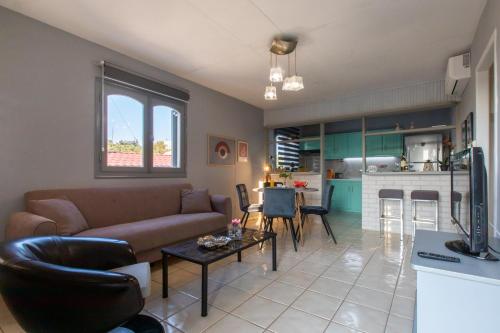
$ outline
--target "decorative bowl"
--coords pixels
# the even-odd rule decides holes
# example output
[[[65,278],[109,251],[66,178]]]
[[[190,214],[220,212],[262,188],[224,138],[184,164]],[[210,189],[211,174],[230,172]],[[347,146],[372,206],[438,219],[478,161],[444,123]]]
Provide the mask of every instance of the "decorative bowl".
[[[294,181],[294,186],[297,188],[306,188],[308,184],[308,182],[306,181]]]
[[[211,235],[207,235],[209,236],[200,237],[197,242],[198,246],[211,250],[219,248],[225,246],[232,240],[230,237],[224,236],[218,236],[216,237]]]

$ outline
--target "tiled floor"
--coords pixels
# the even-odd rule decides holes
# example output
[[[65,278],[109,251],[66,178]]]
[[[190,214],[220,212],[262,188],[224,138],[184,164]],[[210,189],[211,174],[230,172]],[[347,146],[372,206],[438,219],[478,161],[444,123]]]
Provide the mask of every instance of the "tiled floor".
[[[260,251],[256,247],[243,252],[243,263],[238,263],[235,256],[213,265],[209,270],[209,312],[207,317],[200,317],[200,267],[186,262],[175,262],[169,272],[170,291],[168,299],[161,299],[161,268],[157,263],[153,268],[153,291],[145,306],[145,312],[158,318],[164,324],[167,333],[174,332],[194,333],[199,332],[268,332],[283,333],[303,332],[312,333],[317,332],[334,333],[338,332],[399,333],[411,332],[416,284],[416,276],[409,263],[411,252],[411,241],[407,240],[401,245],[398,235],[389,235],[381,240],[377,232],[361,231],[359,214],[343,214],[328,217],[339,243],[335,245],[327,236],[319,220],[312,219],[306,229],[306,242],[297,252],[293,251],[289,233],[278,229],[278,272],[271,271],[271,259],[269,243]],[[4,333],[23,332],[1,302],[0,307],[0,330]]]

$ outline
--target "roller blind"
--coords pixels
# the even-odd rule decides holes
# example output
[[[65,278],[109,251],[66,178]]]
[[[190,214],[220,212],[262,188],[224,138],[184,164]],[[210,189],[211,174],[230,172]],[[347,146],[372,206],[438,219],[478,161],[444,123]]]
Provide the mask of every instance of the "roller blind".
[[[113,81],[136,88],[141,89],[184,102],[188,102],[190,98],[189,92],[170,86],[166,84],[131,72],[118,67],[106,62],[102,63],[103,69],[103,74],[104,78]]]

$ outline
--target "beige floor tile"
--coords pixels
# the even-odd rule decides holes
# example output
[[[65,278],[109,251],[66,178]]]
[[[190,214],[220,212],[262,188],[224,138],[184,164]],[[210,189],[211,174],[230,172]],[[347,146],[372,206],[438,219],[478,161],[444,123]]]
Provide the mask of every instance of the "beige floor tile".
[[[354,286],[350,291],[346,298],[347,301],[369,307],[386,312],[389,312],[393,296],[392,294],[379,291],[358,286]]]
[[[327,329],[324,333],[361,333],[361,332],[356,330],[339,324],[334,322],[331,322]]]
[[[407,318],[413,320],[414,314],[414,312],[415,300],[408,298],[397,296],[395,296],[392,305],[391,310],[391,314],[394,314],[398,316]]]
[[[322,333],[328,325],[329,321],[304,312],[292,308],[288,308],[270,327],[269,330],[276,333]]]
[[[375,333],[383,333],[388,315],[387,313],[363,306],[348,302],[344,302],[335,315],[333,321],[338,323],[364,332]]]
[[[342,300],[332,297],[318,293],[310,291],[305,291],[292,305],[293,308],[309,313],[328,320],[331,320],[333,316],[340,306],[342,302]]]
[[[394,291],[396,286],[397,276],[390,274],[379,275],[375,275],[365,274],[363,272],[356,282],[356,286],[357,285],[371,289],[378,290],[390,293],[394,293]]]
[[[316,275],[309,274],[302,271],[294,271],[292,270],[290,271],[282,274],[281,277],[276,280],[276,281],[284,283],[289,284],[302,288],[306,288],[310,286],[317,277]]]
[[[258,293],[258,296],[260,296],[285,305],[290,305],[298,296],[304,292],[304,289],[291,285],[278,282],[274,282],[268,286]]]
[[[277,303],[267,299],[256,296],[254,296],[233,311],[232,314],[233,314],[259,326],[265,328],[269,326],[287,307],[283,304]]]
[[[208,303],[221,309],[225,311],[230,312],[240,305],[253,295],[249,293],[229,286],[225,286],[217,290],[216,290],[208,295]]]
[[[208,333],[259,333],[263,332],[263,328],[248,322],[230,314],[218,321],[215,325],[212,326],[204,332]]]
[[[333,266],[333,265],[325,271],[321,276],[343,282],[351,284],[353,284],[358,277],[359,276],[359,272],[354,272],[350,270],[343,267],[337,266]]]
[[[183,333],[174,327],[170,325],[168,325],[166,321],[162,322],[161,323],[165,331],[164,333]]]
[[[161,319],[165,319],[197,301],[197,299],[191,296],[172,290],[170,290],[168,298],[159,297],[147,302],[144,309],[150,313]]]
[[[316,292],[341,299],[345,298],[352,286],[353,285],[342,282],[330,279],[319,277],[308,289]]]
[[[210,306],[208,308],[208,313],[206,317],[201,317],[201,302],[197,301],[199,302],[194,303],[181,311],[175,314],[167,319],[167,323],[182,331],[186,333],[199,333],[203,331],[215,323],[219,320],[226,315],[226,313],[214,307]]]
[[[201,293],[202,283],[201,278],[198,278],[181,286],[177,289],[177,290],[197,298],[201,298]],[[222,287],[224,285],[216,281],[209,279],[208,280],[208,284],[207,289],[208,293],[210,293]]]
[[[274,280],[280,277],[285,272],[279,270],[275,271],[272,270],[272,264],[265,264],[265,263],[259,265],[251,271],[249,272],[252,274],[257,275],[261,277],[269,279]]]
[[[313,274],[317,276],[321,275],[322,273],[328,269],[329,265],[326,265],[318,263],[305,260],[305,261],[302,262],[298,264],[291,270],[296,271],[300,271],[305,272],[309,274]]]
[[[176,289],[187,283],[196,279],[200,277],[199,276],[190,272],[183,270],[179,269],[171,273],[169,271],[168,278],[168,286],[172,288]]]
[[[255,275],[250,272],[235,280],[230,283],[229,286],[243,290],[248,292],[252,294],[256,293],[268,285],[273,282],[272,280]]]
[[[413,321],[409,319],[400,317],[392,314],[389,317],[385,333],[412,333],[413,329]]]

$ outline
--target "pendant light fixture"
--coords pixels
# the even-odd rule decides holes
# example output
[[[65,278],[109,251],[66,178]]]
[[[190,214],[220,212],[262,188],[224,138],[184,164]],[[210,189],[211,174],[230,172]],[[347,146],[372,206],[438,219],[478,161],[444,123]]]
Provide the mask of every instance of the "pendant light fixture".
[[[304,89],[303,79],[302,77],[297,75],[296,66],[297,50],[295,50],[294,57],[294,75],[286,77],[284,80],[283,87],[282,85],[282,90],[287,91],[299,91],[303,89]],[[288,72],[290,75],[290,53],[288,56]]]
[[[298,91],[304,89],[303,78],[297,74],[296,64],[297,54],[296,48],[297,42],[297,38],[277,38],[273,40],[270,51],[271,52],[269,77],[270,85],[266,86],[264,96],[265,100],[277,100],[276,86],[272,85],[275,83],[283,82],[282,89],[284,91]],[[288,55],[288,66],[287,77],[284,78],[284,71],[278,64],[278,55]],[[290,54],[295,51],[294,58],[294,70],[292,75],[291,69]],[[275,60],[273,63],[273,55]]]
[[[277,100],[277,98],[276,87],[272,85],[272,82],[270,86],[266,86],[265,91],[265,92],[264,96],[265,100]]]
[[[277,59],[277,55],[275,55],[275,63],[273,67],[273,55],[271,52],[271,62],[270,75],[269,77],[270,81],[274,83],[281,82],[283,81],[283,71],[281,67],[279,67]]]

